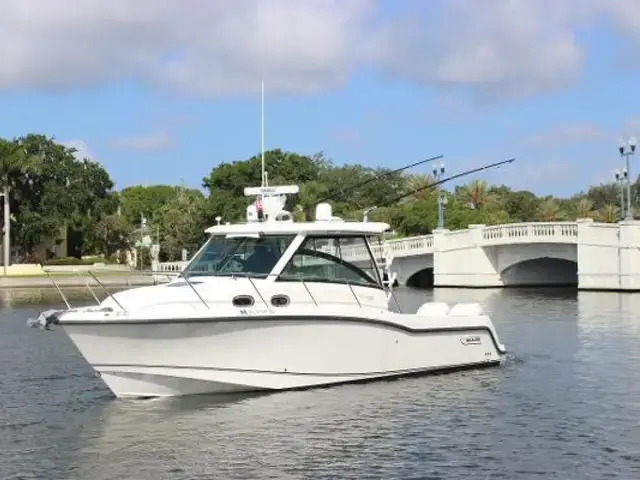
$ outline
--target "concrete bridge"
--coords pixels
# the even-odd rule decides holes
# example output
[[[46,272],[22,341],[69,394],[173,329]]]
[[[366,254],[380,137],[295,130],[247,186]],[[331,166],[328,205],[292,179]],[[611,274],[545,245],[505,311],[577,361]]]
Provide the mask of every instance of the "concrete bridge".
[[[397,274],[398,284],[419,287],[466,287],[475,288],[546,285],[577,285],[580,290],[596,290],[640,291],[640,222],[622,222],[615,224],[604,224],[585,219],[572,222],[556,222],[509,224],[493,226],[471,225],[468,229],[455,231],[437,230],[431,235],[389,240],[372,245],[373,253],[380,258],[393,258],[391,270]],[[341,250],[343,258],[356,264],[365,263],[367,257],[363,247],[348,247]],[[160,271],[179,272],[187,262],[169,262],[160,264]]]

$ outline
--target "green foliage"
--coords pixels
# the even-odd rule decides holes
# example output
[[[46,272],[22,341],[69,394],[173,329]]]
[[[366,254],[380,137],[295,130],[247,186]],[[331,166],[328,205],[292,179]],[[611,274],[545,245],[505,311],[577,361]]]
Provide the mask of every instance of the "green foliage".
[[[123,250],[131,247],[133,243],[133,226],[127,221],[125,217],[114,214],[104,216],[100,219],[92,230],[93,235],[92,240],[98,251],[108,256],[112,256],[119,250]]]
[[[152,185],[150,186],[138,186],[126,187],[120,192],[121,212],[124,217],[132,224],[139,224],[142,216],[152,221],[154,220],[159,210],[166,204],[176,198],[176,188],[168,185]]]
[[[58,144],[51,138],[41,135],[30,134],[13,140],[0,139],[0,184],[10,186],[10,204],[13,220],[11,232],[14,245],[19,245],[27,257],[35,257],[34,250],[44,239],[53,237],[56,241],[60,235],[51,232],[63,232],[69,227],[82,230],[87,241],[92,238],[92,231],[97,222],[104,216],[114,212],[118,203],[117,195],[113,190],[114,185],[109,175],[99,163],[86,159],[76,160],[75,150]],[[88,243],[79,247],[89,253],[96,253],[96,246]]]
[[[42,254],[41,244],[48,239],[49,244],[61,245],[66,231],[80,232],[81,246],[68,255],[102,255],[111,259],[122,258],[124,250],[130,248],[140,239],[142,217],[148,220],[148,233],[161,244],[161,260],[178,260],[184,247],[192,255],[205,239],[204,229],[215,224],[218,216],[225,222],[243,221],[250,200],[243,195],[244,187],[261,185],[261,154],[246,160],[220,163],[201,181],[206,192],[169,185],[130,186],[117,193],[108,173],[99,163],[74,157],[74,151],[43,135],[30,134],[13,140],[0,139],[0,188],[11,188],[12,242],[23,250],[27,259],[33,259]],[[437,195],[446,196],[445,227],[452,230],[465,228],[470,224],[494,224],[518,222],[572,220],[578,218],[590,218],[604,222],[613,222],[619,219],[620,190],[615,183],[591,186],[587,191],[568,198],[540,197],[529,191],[515,191],[504,185],[490,185],[482,179],[476,179],[448,190],[422,189],[386,206],[394,198],[432,184],[434,179],[428,175],[401,173],[358,165],[335,165],[322,154],[303,155],[278,149],[264,153],[270,185],[297,184],[301,192],[289,198],[287,207],[298,221],[313,219],[315,204],[330,199],[334,214],[348,220],[362,220],[365,207],[381,206],[370,214],[370,220],[388,222],[398,235],[429,234],[437,225]],[[80,265],[93,263],[94,259],[61,258],[47,262],[51,265]],[[147,268],[151,257],[147,249],[139,249],[142,263]],[[639,182],[632,184],[634,206],[638,206]]]
[[[203,194],[199,191],[186,190],[178,192],[177,196],[162,207],[157,214],[157,220],[159,227],[162,259],[168,261],[180,260],[182,248],[186,248],[190,254],[194,253],[202,244],[205,239],[205,219],[207,215],[207,203]]]
[[[221,163],[214,168],[207,177],[203,178],[203,187],[209,191],[206,220],[212,225],[216,216],[220,216],[229,222],[239,221],[245,218],[248,202],[243,193],[245,186],[261,186],[261,155],[256,155],[247,160],[228,163]],[[319,178],[324,172],[332,170],[331,164],[321,153],[311,156],[301,155],[276,149],[265,153],[265,163],[267,167],[269,185],[282,185],[295,184],[302,186]],[[318,191],[313,188],[305,190],[307,194],[302,191],[297,195],[290,198],[288,208],[292,210],[296,204],[301,204],[305,208],[329,185],[325,179]]]

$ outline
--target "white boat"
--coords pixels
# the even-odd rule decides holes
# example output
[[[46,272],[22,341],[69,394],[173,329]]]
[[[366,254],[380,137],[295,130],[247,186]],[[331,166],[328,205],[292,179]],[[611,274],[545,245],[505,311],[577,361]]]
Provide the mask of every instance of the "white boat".
[[[59,324],[116,397],[156,397],[211,393],[296,389],[500,364],[506,351],[491,321],[478,304],[424,303],[416,313],[398,313],[389,308],[394,278],[383,283],[383,272],[371,250],[372,241],[390,228],[386,223],[345,221],[333,216],[330,204],[318,204],[314,221],[294,222],[284,207],[287,194],[298,192],[297,186],[245,188],[245,195],[258,197],[261,203],[248,206],[246,223],[216,225],[206,230],[210,237],[179,276],[167,284],[135,288],[112,294],[96,306],[48,312],[40,317],[43,325]],[[368,261],[354,264],[340,258],[344,248],[361,248],[368,253]]]

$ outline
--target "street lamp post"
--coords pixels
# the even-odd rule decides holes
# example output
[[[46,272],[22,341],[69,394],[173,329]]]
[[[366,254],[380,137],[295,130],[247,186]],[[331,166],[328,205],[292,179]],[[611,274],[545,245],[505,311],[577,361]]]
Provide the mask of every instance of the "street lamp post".
[[[624,193],[625,189],[625,180],[627,176],[627,172],[626,169],[615,169],[614,174],[616,183],[618,183],[620,187],[620,207],[621,209],[620,218],[625,218],[625,197]]]
[[[447,203],[447,199],[444,196],[439,187],[438,188],[437,193],[438,197],[437,201],[438,205],[438,216],[437,229],[444,229],[444,207]],[[440,181],[444,175],[445,171],[444,163],[440,162],[439,164],[432,164],[432,172],[436,182]]]
[[[3,200],[3,270],[4,276],[8,276],[8,269],[10,261],[10,216],[9,193],[9,187],[6,183],[3,190],[0,194]]]
[[[377,206],[373,206],[368,208],[363,211],[363,222],[368,222],[369,220],[369,215],[370,213],[378,208]]]
[[[635,137],[631,137],[628,141],[620,141],[618,148],[620,155],[626,160],[626,192],[627,196],[626,201],[625,220],[633,220],[633,212],[631,206],[631,188],[630,190],[631,182],[630,157],[634,156],[637,144],[637,140]]]

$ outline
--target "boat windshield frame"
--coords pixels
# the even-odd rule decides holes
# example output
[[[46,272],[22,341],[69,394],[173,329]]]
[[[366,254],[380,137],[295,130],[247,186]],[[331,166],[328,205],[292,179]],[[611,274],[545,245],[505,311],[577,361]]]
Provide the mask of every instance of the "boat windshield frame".
[[[195,277],[231,277],[236,276],[256,278],[267,278],[276,266],[287,253],[297,236],[296,234],[273,234],[269,235],[257,234],[244,234],[240,235],[212,235],[192,259],[180,274],[180,277],[188,278]]]
[[[286,261],[278,271],[274,272],[277,281],[292,282],[323,283],[343,285],[347,284],[352,286],[379,289],[384,290],[384,283],[375,257],[371,249],[369,239],[371,235],[359,233],[355,234],[333,233],[315,233],[311,234],[301,234],[292,247],[293,251],[287,256]],[[362,245],[366,250],[370,265],[371,274],[366,274],[367,267],[362,268],[343,258],[340,242],[349,239],[362,240]],[[326,260],[327,264],[310,265],[310,271],[314,268],[319,271],[324,266],[328,271],[332,270],[335,275],[329,276],[326,271],[324,275],[307,275],[303,272],[286,271],[295,268],[306,267],[302,265],[294,266],[296,256],[313,257],[311,258]],[[327,250],[335,249],[333,252],[317,248],[308,248],[318,240],[323,241],[331,240],[332,244]],[[340,269],[342,278],[336,274]]]

